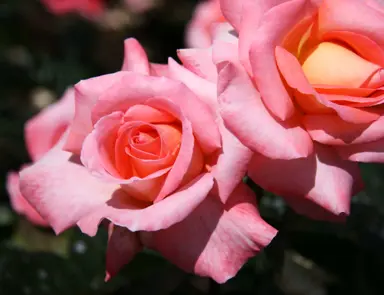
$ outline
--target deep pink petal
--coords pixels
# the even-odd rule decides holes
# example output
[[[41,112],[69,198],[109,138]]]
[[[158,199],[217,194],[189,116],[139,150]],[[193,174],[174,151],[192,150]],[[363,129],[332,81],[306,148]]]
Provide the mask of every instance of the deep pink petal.
[[[359,144],[350,145],[346,146],[335,147],[341,157],[348,160],[358,162],[365,162],[370,163],[374,162],[379,163],[384,163],[384,138],[376,141]]]
[[[130,231],[125,228],[114,225],[111,222],[108,227],[108,244],[106,256],[106,275],[105,280],[108,281],[112,277],[116,275],[124,265],[128,264],[133,258],[142,248],[139,238],[137,234]]]
[[[219,81],[218,90],[219,94],[220,110],[226,126],[243,144],[252,150],[263,154],[268,157],[276,159],[291,159],[305,157],[312,153],[312,141],[308,134],[300,125],[296,118],[283,122],[278,122],[266,109],[260,98],[260,96],[246,72],[238,68],[232,64],[228,63],[219,73]]]
[[[111,198],[113,194],[117,194],[119,187],[114,184],[106,183],[91,175],[88,170],[79,163],[79,158],[70,153],[62,150],[62,141],[36,163],[21,171],[20,176],[20,187],[22,194],[28,201],[53,228],[57,234],[70,227],[83,217],[90,213],[96,208]]]
[[[19,173],[14,172],[10,172],[7,174],[6,187],[9,194],[12,207],[17,213],[25,216],[28,220],[34,224],[42,226],[48,226],[48,224],[39,214],[27,201],[23,196],[20,191],[19,182]]]
[[[276,230],[262,220],[256,208],[255,197],[250,189],[242,183],[233,193],[227,205],[224,205],[211,195],[194,210],[187,218],[167,229],[151,233],[142,233],[142,241],[148,246],[158,251],[169,260],[186,271],[193,272],[198,275],[211,277],[219,283],[223,283],[234,276],[249,258],[255,255],[263,248],[269,244],[276,234]]]
[[[352,162],[342,160],[333,149],[319,144],[315,144],[315,151],[313,155],[306,158],[291,160],[273,160],[256,153],[250,162],[249,171],[249,177],[264,189],[281,196],[299,213],[316,219],[333,220],[343,219],[349,214],[351,197],[362,188],[362,182],[360,177],[358,165]]]
[[[144,49],[136,39],[132,38],[129,38],[124,41],[124,59],[122,67],[122,71],[130,71],[139,73],[144,74],[150,74],[150,67],[147,55]]]
[[[181,221],[187,217],[207,196],[213,185],[213,179],[212,175],[208,173],[203,175],[178,191],[159,202],[150,205],[147,203],[134,203],[133,200],[129,200],[125,197],[122,198],[118,196],[103,204],[95,211],[78,222],[78,225],[83,232],[91,236],[95,235],[97,231],[99,223],[105,218],[109,220],[114,224],[128,229],[133,232],[140,231],[156,231],[167,228],[172,225]]]
[[[57,102],[47,107],[27,122],[25,126],[25,140],[28,151],[33,161],[35,161],[39,159],[55,145],[61,137],[69,125],[74,115],[74,106],[75,102],[74,97],[74,92],[73,88],[69,88],[64,94],[62,98]]]

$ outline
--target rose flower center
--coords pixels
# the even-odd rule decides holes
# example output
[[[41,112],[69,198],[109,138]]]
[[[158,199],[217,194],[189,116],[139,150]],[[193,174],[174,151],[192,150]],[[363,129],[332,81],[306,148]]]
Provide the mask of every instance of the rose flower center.
[[[327,85],[358,88],[362,86],[371,75],[377,71],[380,67],[366,60],[344,45],[332,42],[322,42],[315,47],[303,62],[302,67],[305,74],[310,83],[314,85]]]

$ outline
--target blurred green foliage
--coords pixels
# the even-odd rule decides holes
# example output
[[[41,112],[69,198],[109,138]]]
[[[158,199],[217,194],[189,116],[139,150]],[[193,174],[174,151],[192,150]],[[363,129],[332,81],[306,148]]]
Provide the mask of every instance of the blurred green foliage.
[[[35,227],[11,211],[4,184],[7,171],[19,169],[20,165],[29,161],[23,139],[23,126],[26,120],[39,111],[41,106],[59,97],[68,86],[86,78],[118,70],[121,65],[123,54],[123,39],[134,36],[143,44],[153,62],[166,62],[168,56],[176,57],[176,48],[183,48],[183,36],[185,24],[190,19],[196,0],[164,1],[163,5],[143,15],[133,15],[131,21],[116,29],[72,15],[58,17],[47,13],[38,0],[3,0],[0,4],[0,226],[0,295],[7,295],[55,295],[66,294],[79,295],[94,294],[117,295],[156,294],[189,295],[210,294],[245,295],[296,294],[309,295],[332,294],[350,294],[367,295],[384,294],[384,287],[381,276],[384,271],[384,165],[361,165],[367,188],[353,199],[352,213],[345,225],[313,221],[297,215],[286,207],[282,200],[253,186],[259,197],[261,216],[281,231],[272,244],[259,255],[248,262],[236,277],[225,284],[219,285],[208,279],[186,274],[151,251],[143,251],[117,276],[108,283],[104,283],[104,261],[107,237],[103,227],[94,239],[81,234],[78,229],[72,229],[57,237],[50,230]],[[110,9],[115,9],[116,1],[108,1]]]

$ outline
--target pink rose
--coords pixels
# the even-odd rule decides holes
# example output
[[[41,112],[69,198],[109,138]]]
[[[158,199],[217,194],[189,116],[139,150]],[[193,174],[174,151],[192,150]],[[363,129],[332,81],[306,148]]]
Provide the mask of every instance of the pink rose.
[[[226,21],[221,12],[219,0],[208,0],[198,4],[191,20],[187,27],[186,34],[186,43],[188,47],[195,48],[204,48],[208,47],[212,45],[213,37],[215,34],[215,30],[217,30],[217,25],[221,23],[225,23],[229,28],[230,26]]]
[[[234,136],[224,129],[214,101],[210,97],[212,89],[208,86],[196,93],[172,77],[172,66],[150,64],[143,49],[135,39],[128,39],[125,43],[126,52],[122,71],[82,81],[75,86],[75,115],[68,134],[64,135],[58,145],[39,161],[22,171],[20,185],[22,193],[58,234],[76,223],[84,233],[92,236],[96,234],[98,226],[103,219],[109,220],[109,240],[107,254],[107,279],[115,274],[144,246],[157,250],[165,257],[185,270],[223,282],[234,276],[246,260],[268,244],[277,232],[260,218],[253,193],[241,182],[251,155],[250,150],[240,144]]]
[[[80,13],[86,16],[91,17],[98,16],[103,12],[104,8],[104,4],[105,0],[41,0],[43,4],[47,7],[48,10],[54,14],[59,15],[75,12]]]
[[[74,93],[73,89],[68,89],[61,99],[61,100],[49,106],[26,123],[25,132],[25,138],[28,152],[33,161],[36,161],[43,157],[58,141],[63,134],[72,119],[74,111],[73,107],[74,99]],[[25,215],[28,220],[35,224],[43,226],[47,226],[48,224],[25,199],[20,191],[19,184],[19,173],[13,172],[9,172],[7,176],[7,188],[10,198],[11,204],[14,210],[21,215]]]
[[[341,218],[349,214],[350,198],[363,187],[357,162],[384,162],[383,145],[383,94],[384,40],[381,33],[384,22],[384,15],[372,1],[348,0],[323,0],[259,1],[247,0],[233,1],[221,0],[221,8],[226,18],[236,30],[237,42],[217,42],[212,52],[219,71],[218,89],[222,115],[226,125],[245,145],[255,152],[249,167],[249,176],[265,189],[283,196],[299,212],[317,218]]]

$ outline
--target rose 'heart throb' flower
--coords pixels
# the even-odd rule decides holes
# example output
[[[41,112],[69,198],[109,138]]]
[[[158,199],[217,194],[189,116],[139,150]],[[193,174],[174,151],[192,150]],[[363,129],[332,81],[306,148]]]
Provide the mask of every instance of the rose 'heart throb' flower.
[[[218,87],[221,113],[227,127],[239,138],[241,142],[255,152],[249,167],[249,174],[254,181],[266,189],[283,196],[298,211],[316,218],[333,218],[328,213],[343,217],[349,213],[350,197],[362,188],[358,166],[355,162],[383,162],[383,88],[384,46],[383,39],[379,32],[384,24],[384,15],[378,4],[371,1],[323,0],[256,1],[250,0],[234,1],[220,0],[222,13],[235,29],[238,37],[236,42],[216,42],[213,49],[213,59],[219,71]]]
[[[22,193],[57,233],[77,224],[85,234],[95,235],[102,220],[106,219],[109,224],[109,240],[107,254],[107,278],[115,274],[144,246],[154,249],[183,269],[223,282],[234,276],[248,258],[254,255],[270,242],[277,231],[262,220],[258,213],[253,193],[242,182],[251,153],[224,127],[216,109],[218,101],[207,101],[206,92],[212,93],[210,87],[200,89],[196,93],[171,75],[168,65],[150,64],[144,50],[136,40],[128,39],[125,43],[126,52],[122,71],[82,81],[75,85],[75,115],[68,131],[51,151],[35,164],[22,171],[20,185]]]

